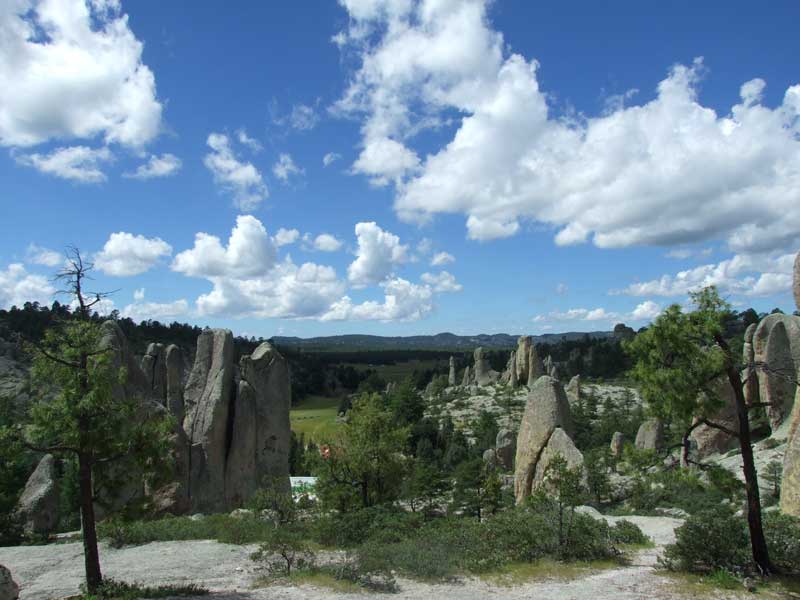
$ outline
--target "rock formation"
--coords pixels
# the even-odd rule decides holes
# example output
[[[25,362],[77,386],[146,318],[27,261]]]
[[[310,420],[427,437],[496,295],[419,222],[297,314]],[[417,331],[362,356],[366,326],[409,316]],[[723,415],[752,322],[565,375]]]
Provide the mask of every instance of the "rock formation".
[[[183,424],[184,414],[183,387],[183,360],[180,349],[175,345],[171,345],[166,348],[165,354],[166,394],[165,398],[166,406],[170,412],[175,418],[179,424]]]
[[[577,448],[569,435],[561,428],[557,426],[554,430],[547,444],[542,452],[536,467],[534,479],[532,486],[534,490],[545,484],[546,480],[547,470],[553,460],[556,456],[560,456],[565,459],[569,469],[579,468],[583,468],[584,464],[584,459],[582,454]],[[587,475],[584,469],[583,477],[585,482]]]
[[[448,385],[451,387],[456,385],[456,381],[455,362],[454,357],[451,356],[449,359],[449,366]]]
[[[57,462],[53,455],[47,454],[42,458],[34,471],[29,478],[18,501],[16,514],[18,519],[22,522],[24,531],[30,534],[46,535],[56,530],[59,521],[60,497]]]
[[[727,434],[723,431],[703,424],[695,428],[690,435],[690,440],[696,444],[696,454],[699,459],[703,459],[715,453],[723,453],[738,446],[738,439]],[[733,431],[738,431],[738,419],[734,391],[726,377],[714,382],[713,389],[722,403],[722,407],[718,413],[709,418],[710,421]]]
[[[758,400],[763,403],[768,403],[767,412],[773,433],[786,421],[792,409],[797,388],[796,376],[800,363],[800,318],[792,315],[769,314],[760,321],[753,335],[752,343],[755,374],[758,380]]]
[[[474,350],[474,381],[480,386],[486,386],[496,382],[499,377],[499,373],[491,369],[489,365],[488,360],[483,357],[483,349],[479,347]]]
[[[13,579],[9,570],[9,569],[2,565],[0,565],[0,600],[17,600],[19,597],[19,587]]]
[[[755,360],[753,344],[754,335],[757,328],[757,323],[751,323],[744,332],[743,355],[743,363],[745,366],[742,372],[743,390],[746,405],[754,404],[759,402],[759,386],[758,375],[755,366]]]
[[[612,437],[610,444],[610,451],[612,456],[616,458],[621,458],[623,454],[624,446],[624,435],[620,432],[615,432]]]
[[[800,432],[800,385],[796,388],[794,404],[790,418],[787,443],[784,459],[780,500],[780,508],[783,513],[800,517]],[[793,286],[796,305],[800,310],[800,252],[795,261]],[[797,374],[800,379],[800,365],[795,364],[798,368]]]
[[[798,252],[795,261],[794,266],[793,289],[794,297],[797,308],[800,310],[800,252]]]
[[[633,328],[626,326],[623,322],[615,325],[613,329],[613,335],[615,339],[622,340],[629,340],[635,338],[635,332]]]
[[[519,379],[517,371],[516,353],[512,350],[511,357],[509,366],[508,377],[508,383],[512,389],[516,389],[519,385]]]
[[[512,470],[513,464],[516,449],[516,436],[509,429],[500,429],[497,435],[495,446],[495,450],[499,464],[506,470]]]
[[[146,378],[154,397],[161,399],[166,398],[167,378],[166,353],[163,344],[157,343],[150,343],[141,362],[141,368]]]
[[[517,440],[515,463],[515,497],[518,504],[522,502],[530,495],[536,481],[541,481],[543,474],[539,464],[544,452],[557,429],[562,429],[567,436],[572,435],[572,422],[568,400],[561,384],[548,376],[541,376],[533,385],[528,397]],[[560,434],[554,439],[562,446],[563,438]]]
[[[637,433],[634,446],[638,449],[657,450],[663,448],[664,438],[664,429],[662,421],[656,418],[652,418],[644,421],[640,426]]]
[[[471,376],[470,367],[468,364],[465,368],[462,381],[462,386],[466,387],[466,386],[470,385],[471,381]]]
[[[568,399],[571,405],[579,403],[581,396],[581,379],[580,375],[575,375],[568,384],[565,389]]]
[[[532,336],[521,336],[518,340],[518,346],[515,354],[516,364],[516,373],[518,382],[526,382],[530,388],[536,380],[545,373],[541,360],[538,355]]]

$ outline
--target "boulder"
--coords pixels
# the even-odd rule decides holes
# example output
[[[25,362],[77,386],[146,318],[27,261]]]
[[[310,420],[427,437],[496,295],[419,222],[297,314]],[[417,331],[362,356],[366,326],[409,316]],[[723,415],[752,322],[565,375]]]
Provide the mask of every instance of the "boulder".
[[[587,475],[584,466],[584,459],[582,454],[577,448],[569,435],[560,427],[555,428],[536,465],[532,490],[538,489],[541,486],[546,484],[547,470],[553,460],[556,456],[560,456],[566,460],[567,466],[570,469],[580,468],[582,470],[584,483],[586,481]]]
[[[566,393],[571,405],[579,403],[581,396],[581,379],[580,375],[574,375],[566,387],[565,390]]]
[[[488,467],[492,469],[496,468],[498,462],[496,454],[493,449],[488,449],[483,452],[482,458],[484,462]]]
[[[8,568],[0,564],[0,600],[17,600],[19,597],[19,587],[13,579]]]
[[[190,444],[189,469],[189,493],[194,511],[219,512],[225,508],[225,463],[228,450],[227,433],[231,400],[234,393],[233,336],[229,330],[207,329],[199,335],[194,365],[189,376],[184,393],[185,411],[184,428]]]
[[[449,366],[448,385],[451,387],[456,385],[456,381],[455,362],[454,357],[451,356],[449,359]]]
[[[793,292],[796,306],[800,311],[800,252],[798,252],[794,263],[793,286]]]
[[[760,402],[769,403],[767,411],[773,433],[786,421],[791,412],[797,388],[795,380],[797,372],[800,367],[800,316],[777,314],[769,314],[759,322],[752,339],[753,360],[758,384],[758,398]]]
[[[16,512],[18,519],[22,522],[24,531],[30,534],[47,535],[55,530],[59,522],[60,494],[58,479],[58,465],[56,460],[52,455],[48,454],[42,458],[34,471],[29,478],[19,499]]]
[[[516,450],[516,437],[513,432],[507,429],[500,429],[496,438],[495,450],[499,464],[506,470],[511,470],[513,467],[513,463]]]
[[[703,459],[713,454],[723,453],[738,446],[738,439],[718,429],[703,424],[696,427],[690,435],[690,440],[696,444],[696,454],[699,459]],[[722,402],[722,407],[716,414],[709,418],[710,421],[737,432],[739,425],[734,391],[726,377],[714,382],[713,389]]]
[[[655,450],[662,449],[664,442],[664,429],[662,421],[656,418],[652,418],[644,421],[640,426],[637,433],[634,446],[638,449]]]
[[[548,376],[543,376],[537,379],[528,395],[526,406],[522,419],[516,445],[515,468],[515,497],[518,504],[522,502],[530,495],[541,456],[556,428],[562,428],[569,436],[572,432],[572,422],[568,400],[561,384]]]
[[[615,432],[612,437],[610,444],[610,451],[612,456],[616,458],[621,458],[623,454],[624,446],[624,435],[620,432]]]

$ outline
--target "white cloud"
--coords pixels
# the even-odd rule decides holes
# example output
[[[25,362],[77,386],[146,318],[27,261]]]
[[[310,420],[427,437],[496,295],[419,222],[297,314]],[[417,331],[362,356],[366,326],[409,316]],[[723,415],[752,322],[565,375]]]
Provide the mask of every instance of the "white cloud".
[[[27,249],[26,254],[26,262],[51,267],[55,267],[63,264],[65,260],[65,256],[61,253],[47,248],[41,247],[35,244],[30,244]]]
[[[665,257],[676,259],[686,259],[696,257],[707,257],[711,255],[713,251],[712,248],[695,249],[689,248],[676,248],[669,251],[665,254]]]
[[[679,272],[674,275],[666,274],[657,279],[631,284],[620,290],[611,290],[615,294],[623,294],[635,296],[662,296],[667,297],[684,296],[690,292],[712,285],[717,286],[722,292],[747,296],[767,296],[790,291],[792,283],[792,266],[795,254],[765,253],[767,254],[739,254],[715,264],[707,264]]]
[[[408,321],[419,320],[431,313],[434,307],[433,302],[433,290],[427,285],[421,286],[400,278],[393,278],[381,283],[385,295],[383,302],[369,301],[358,304],[354,304],[348,295],[336,302],[326,314],[320,318],[325,321],[349,320]]]
[[[247,147],[253,152],[257,153],[261,151],[263,148],[262,144],[257,140],[249,136],[244,128],[240,128],[236,133],[237,138],[239,142],[243,145]]]
[[[357,258],[348,266],[348,278],[351,284],[357,288],[379,283],[390,276],[395,266],[408,260],[408,246],[400,243],[399,237],[382,229],[374,222],[360,222],[354,227],[358,243]]]
[[[442,266],[451,263],[455,262],[455,259],[450,253],[442,251],[444,252],[439,252],[434,255],[430,262],[430,266]]]
[[[0,26],[3,48],[0,64],[0,144],[7,146],[32,146],[52,139],[91,138],[101,135],[105,142],[140,147],[154,138],[160,132],[162,107],[156,96],[155,79],[151,70],[141,62],[143,45],[130,29],[127,15],[121,14],[119,1],[81,0],[13,0],[0,7]]]
[[[319,117],[313,107],[301,103],[293,106],[289,119],[289,122],[292,128],[303,131],[307,131],[313,129],[319,121]]]
[[[273,239],[275,246],[278,247],[295,243],[299,239],[300,235],[299,231],[296,229],[291,229],[279,228]]]
[[[272,167],[273,174],[284,183],[288,183],[291,176],[304,174],[304,170],[298,167],[294,162],[291,156],[287,153],[281,153],[278,160]]]
[[[422,238],[417,244],[416,249],[418,253],[425,255],[429,254],[432,250],[433,246],[433,241],[429,238]]]
[[[340,154],[332,152],[324,154],[322,161],[324,167],[327,167],[336,161],[342,158]]]
[[[647,300],[638,305],[631,313],[631,319],[636,320],[651,320],[658,316],[661,313],[662,309],[658,304],[650,300]]]
[[[176,255],[171,266],[172,270],[191,276],[208,278],[221,277],[230,277],[241,278],[252,277],[266,274],[273,268],[276,258],[276,247],[263,225],[257,218],[249,215],[239,215],[228,241],[227,247],[223,246],[219,237],[201,232],[196,234],[193,248],[183,251]]]
[[[212,133],[208,136],[207,144],[213,150],[205,156],[204,163],[213,175],[215,183],[234,196],[234,205],[243,211],[251,211],[258,207],[262,201],[268,197],[268,190],[259,171],[252,163],[240,161],[232,150],[229,137],[223,134]]]
[[[428,273],[424,273],[420,276],[423,282],[432,286],[433,291],[439,293],[458,292],[462,291],[463,287],[462,285],[458,283],[453,275],[446,271],[442,271],[436,274]]]
[[[125,232],[117,232],[110,235],[103,248],[95,257],[95,267],[107,275],[118,276],[131,276],[143,273],[156,265],[160,258],[170,256],[172,252],[172,247],[160,238],[150,238]]]
[[[568,290],[568,286],[564,283],[560,283],[556,285],[556,290],[555,290],[558,295],[562,295],[566,294]]]
[[[124,307],[120,312],[121,316],[132,319],[138,322],[151,319],[154,320],[175,318],[186,315],[189,311],[189,304],[184,298],[176,301],[168,303],[142,302],[135,302]]]
[[[176,173],[180,170],[182,163],[180,159],[171,153],[166,153],[159,156],[154,154],[150,156],[147,162],[141,165],[132,173],[126,173],[122,175],[125,177],[144,180],[169,176]]]
[[[0,270],[0,308],[8,309],[12,306],[22,307],[25,302],[37,302],[48,305],[56,291],[46,277],[28,273],[23,265],[19,263],[12,263],[4,270]]]
[[[331,234],[324,233],[317,236],[314,240],[313,244],[315,249],[324,252],[336,252],[342,247],[343,243]]]
[[[137,302],[141,302],[145,297],[145,288],[140,288],[135,290],[133,296],[135,301]]]
[[[594,309],[578,308],[570,309],[564,312],[554,311],[546,315],[537,315],[533,320],[534,322],[555,321],[607,321],[620,318],[620,314],[613,312],[608,312],[603,308],[599,307]]]
[[[742,85],[740,102],[721,114],[701,103],[697,87],[704,70],[701,62],[671,67],[652,100],[638,105],[619,104],[599,116],[566,119],[551,115],[546,94],[539,86],[536,61],[507,51],[503,36],[492,29],[486,12],[489,1],[439,2],[410,0],[396,3],[345,2],[349,25],[336,39],[360,57],[360,65],[335,108],[342,114],[362,116],[362,153],[352,168],[379,183],[396,182],[395,209],[402,220],[423,221],[443,212],[464,214],[470,238],[482,240],[516,235],[525,219],[554,227],[557,244],[593,243],[599,247],[666,246],[723,239],[734,252],[787,251],[800,243],[800,118],[800,84],[787,89],[780,107],[771,108],[760,104],[764,82],[755,79]],[[454,134],[418,163],[413,137],[421,118],[434,119],[459,114]]]
[[[47,154],[36,153],[15,155],[15,160],[20,164],[33,167],[43,173],[82,183],[98,183],[106,180],[106,176],[100,168],[100,164],[111,161],[113,157],[109,149],[105,147],[94,149],[84,146],[74,146],[72,147],[60,147]]]

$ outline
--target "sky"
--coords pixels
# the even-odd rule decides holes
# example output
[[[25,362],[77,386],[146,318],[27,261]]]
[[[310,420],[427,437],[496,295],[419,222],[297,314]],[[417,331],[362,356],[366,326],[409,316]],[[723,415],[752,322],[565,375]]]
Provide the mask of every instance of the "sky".
[[[687,304],[689,292],[714,283],[736,309],[791,310],[791,267],[800,245],[800,41],[800,3],[787,2],[534,2],[502,0],[360,0],[232,3],[95,0],[2,0],[0,15],[0,307],[54,300],[53,276],[63,264],[65,247],[74,246],[95,265],[93,289],[114,292],[101,308],[134,318],[224,327],[246,336],[368,334],[387,335],[563,332],[609,330],[619,321],[641,328],[672,303]]]

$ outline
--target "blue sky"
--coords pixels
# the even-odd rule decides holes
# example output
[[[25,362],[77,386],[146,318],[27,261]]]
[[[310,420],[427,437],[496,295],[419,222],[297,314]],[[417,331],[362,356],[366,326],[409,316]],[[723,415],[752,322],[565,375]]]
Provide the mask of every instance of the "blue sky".
[[[444,331],[534,333],[609,329],[618,321],[640,326],[702,284],[717,283],[734,306],[790,310],[791,262],[800,245],[800,42],[794,28],[800,17],[798,3],[700,3],[345,0],[338,2],[246,3],[224,9],[217,3],[117,2],[113,0],[13,0],[0,9],[0,224],[0,305],[52,300],[49,278],[58,268],[65,245],[75,245],[97,262],[96,287],[117,290],[112,306],[127,316],[227,327],[248,335],[414,334]]]

